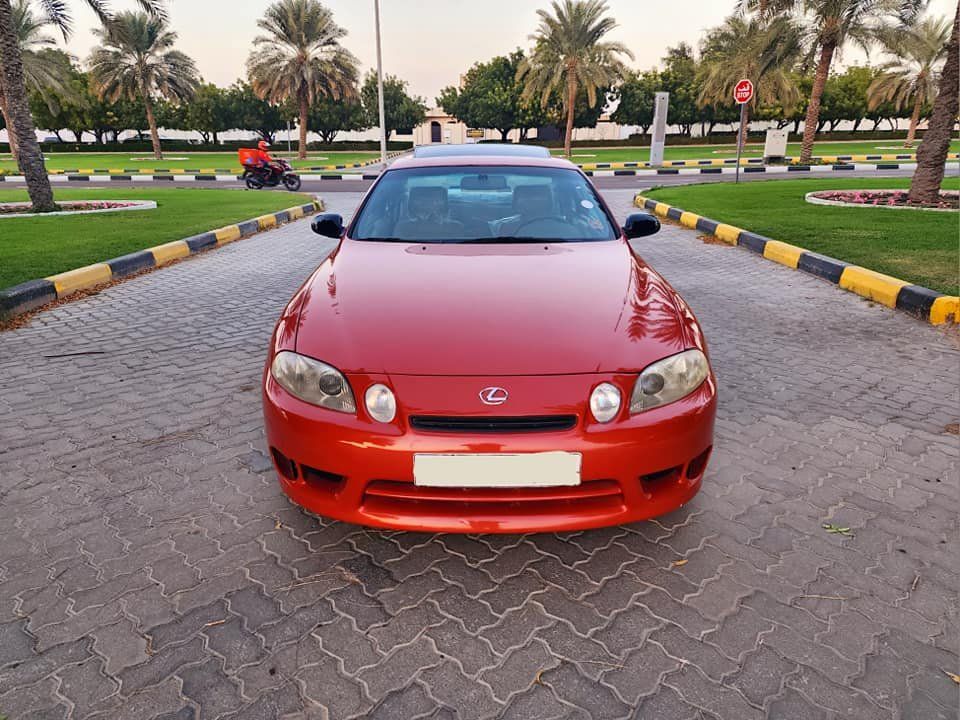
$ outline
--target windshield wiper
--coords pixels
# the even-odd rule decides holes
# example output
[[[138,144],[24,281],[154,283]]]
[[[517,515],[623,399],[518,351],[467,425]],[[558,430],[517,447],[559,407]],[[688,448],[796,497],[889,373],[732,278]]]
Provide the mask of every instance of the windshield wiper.
[[[527,244],[568,242],[564,239],[523,236],[497,236],[493,237],[464,239],[456,242],[462,244]]]

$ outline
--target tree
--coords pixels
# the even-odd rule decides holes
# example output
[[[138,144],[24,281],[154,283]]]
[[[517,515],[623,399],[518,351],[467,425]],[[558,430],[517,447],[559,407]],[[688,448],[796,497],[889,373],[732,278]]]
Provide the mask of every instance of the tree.
[[[698,98],[700,93],[697,62],[691,47],[685,43],[681,43],[675,47],[668,48],[666,56],[662,57],[663,69],[660,75],[661,89],[670,93],[668,114],[671,124],[680,125],[682,134],[689,136],[692,131],[692,126],[704,117]]]
[[[55,108],[54,94],[63,91],[70,68],[70,59],[65,53],[53,49],[56,40],[45,34],[46,29],[55,24],[48,18],[35,15],[26,0],[16,0],[12,5],[12,19],[14,33],[17,39],[20,52],[25,86],[30,94],[39,94],[51,109]],[[8,112],[2,82],[0,82],[0,113],[9,129],[12,125],[8,120]],[[8,134],[12,154],[16,160],[17,154],[17,139],[11,128]]]
[[[316,0],[279,0],[268,8],[263,18],[258,21],[258,27],[267,34],[255,37],[254,48],[247,61],[248,74],[254,91],[258,96],[275,104],[291,101],[297,105],[299,121],[299,159],[306,159],[308,118],[310,106],[322,95],[338,99],[350,97],[356,85],[358,74],[358,60],[339,43],[348,32],[334,22],[332,12]]]
[[[911,182],[909,201],[917,203],[931,203],[937,200],[943,178],[946,159],[950,141],[950,136],[958,114],[958,84],[960,84],[960,2],[958,4],[949,41],[946,45],[946,59],[940,76],[939,89],[924,138],[917,152],[917,167]]]
[[[615,92],[615,97],[619,99],[619,103],[616,109],[611,115],[612,121],[625,125],[637,125],[641,127],[643,134],[647,134],[649,127],[653,124],[655,93],[661,90],[661,82],[658,71],[654,70],[629,74]]]
[[[874,72],[870,67],[851,66],[842,74],[830,77],[825,87],[820,117],[821,123],[827,122],[832,132],[841,121],[849,121],[853,123],[854,132],[868,115],[867,99],[867,90],[874,77]]]
[[[192,97],[199,83],[197,70],[193,60],[183,53],[173,48],[178,34],[169,30],[165,20],[136,11],[118,13],[106,26],[93,32],[104,45],[93,50],[88,61],[92,84],[99,98],[114,102],[123,97],[130,99],[139,98],[144,102],[155,159],[162,160],[162,153],[154,108],[156,97],[182,102]]]
[[[67,128],[73,132],[77,142],[81,142],[81,135],[88,127],[89,104],[93,98],[89,89],[87,76],[71,65],[66,57],[68,77],[62,82],[62,91],[44,95],[36,91],[30,94],[30,109],[35,122],[38,126],[52,131],[62,143],[61,130]]]
[[[24,174],[33,212],[49,212],[57,209],[39,145],[36,140],[35,127],[29,108],[28,92],[25,81],[22,56],[15,32],[14,15],[10,0],[0,0],[0,88],[6,104],[12,132],[18,138],[17,162]],[[43,0],[43,6],[49,19],[60,29],[65,39],[70,36],[71,18],[66,0]],[[161,0],[137,0],[138,4],[147,12],[158,18],[165,17]],[[111,19],[102,0],[86,0],[86,4],[105,22]]]
[[[386,134],[388,139],[394,131],[410,131],[424,121],[427,108],[424,99],[419,96],[412,96],[407,93],[407,83],[392,75],[385,75],[383,83]],[[362,104],[370,127],[379,126],[378,95],[377,73],[370,71],[365,78],[361,91]]]
[[[927,0],[767,0],[761,14],[798,10],[806,35],[811,39],[809,51],[816,58],[816,68],[804,122],[801,162],[809,162],[812,156],[814,142],[818,126],[822,98],[833,60],[848,42],[854,42],[866,48],[873,42],[880,25],[898,13],[902,21],[909,21]],[[740,6],[746,8],[759,8],[761,0],[740,0]]]
[[[611,87],[628,73],[621,56],[633,59],[633,53],[621,43],[602,39],[618,25],[613,18],[606,15],[608,8],[605,0],[552,0],[552,13],[545,10],[537,10],[540,22],[536,33],[529,37],[536,43],[532,53],[522,61],[518,69],[517,78],[524,80],[523,100],[539,97],[542,106],[546,107],[553,92],[562,88],[566,123],[564,150],[566,157],[570,156],[578,92],[582,87],[586,92],[588,105],[592,108],[597,105],[598,89]]]
[[[310,109],[307,122],[309,130],[318,134],[324,143],[332,143],[340,131],[356,131],[368,129],[367,117],[362,105],[359,100],[359,94],[355,90],[348,99],[337,100],[324,96],[319,98]]]
[[[782,16],[769,19],[734,15],[727,18],[721,26],[710,31],[703,43],[699,73],[702,83],[698,100],[699,105],[734,105],[733,90],[740,78],[749,78],[754,84],[754,97],[741,114],[740,137],[746,141],[751,109],[762,103],[788,106],[798,100],[799,93],[791,72],[798,62],[802,51],[799,31],[792,19]]]
[[[892,101],[898,111],[912,105],[909,128],[904,147],[912,147],[923,106],[931,102],[937,93],[938,70],[944,59],[952,26],[947,18],[924,17],[910,27],[893,29],[881,33],[880,40],[883,50],[892,57],[879,68],[880,73],[868,88],[867,94],[871,108],[888,101]]]
[[[208,143],[211,139],[214,144],[219,143],[218,134],[237,127],[228,96],[228,92],[211,83],[203,83],[198,88],[190,103],[185,106],[184,121],[185,129],[194,130],[201,134],[203,142]]]
[[[235,127],[254,130],[260,138],[270,143],[274,142],[276,132],[286,126],[286,121],[280,107],[263,100],[256,94],[248,83],[239,81],[227,90],[228,103]]]
[[[535,103],[523,99],[523,85],[517,79],[518,69],[525,55],[519,49],[508,55],[495,57],[484,63],[476,63],[466,74],[460,87],[445,87],[436,101],[445,111],[470,127],[477,128],[492,128],[500,131],[502,140],[506,142],[509,131],[516,128],[524,131],[541,119]]]

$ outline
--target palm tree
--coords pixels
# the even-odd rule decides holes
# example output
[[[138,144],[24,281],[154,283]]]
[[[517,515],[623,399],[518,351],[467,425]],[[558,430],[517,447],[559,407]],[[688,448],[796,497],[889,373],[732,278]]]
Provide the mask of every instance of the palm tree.
[[[57,209],[35,132],[35,126],[29,109],[22,55],[15,28],[15,18],[11,0],[0,0],[0,82],[10,121],[8,125],[8,134],[18,139],[17,161],[26,178],[27,189],[35,212],[49,212]],[[38,0],[44,13],[61,31],[66,40],[69,36],[72,23],[66,0]],[[139,5],[148,12],[158,17],[164,17],[162,0],[138,0]],[[85,4],[93,10],[103,22],[109,19],[104,0],[85,0]]]
[[[875,40],[878,30],[886,20],[895,16],[904,21],[910,21],[928,0],[739,0],[740,10],[760,10],[762,4],[764,15],[781,14],[794,11],[803,24],[811,57],[816,57],[814,78],[805,118],[801,155],[801,162],[809,162],[812,156],[822,97],[833,60],[851,42],[866,48]]]
[[[135,10],[117,14],[108,24],[94,32],[104,45],[93,50],[88,61],[92,84],[100,99],[116,103],[119,99],[140,100],[144,103],[155,159],[162,160],[162,153],[157,125],[154,113],[154,100],[158,96],[177,102],[184,102],[193,96],[199,84],[199,75],[194,61],[181,51],[173,49],[178,35],[169,29],[165,20]]]
[[[733,89],[740,78],[748,78],[754,82],[755,94],[742,116],[740,136],[745,143],[751,108],[759,103],[769,105],[792,106],[799,100],[800,94],[793,71],[802,54],[800,31],[793,19],[786,16],[770,18],[735,15],[727,18],[721,26],[708,33],[701,49],[702,60],[700,69],[701,91],[697,100],[700,105],[731,105]]]
[[[54,99],[50,92],[64,92],[64,65],[56,58],[43,50],[55,45],[55,39],[43,33],[46,27],[55,24],[48,18],[35,15],[26,0],[16,0],[12,6],[12,14],[14,30],[20,49],[24,79],[28,91],[41,93],[48,104],[52,104]],[[18,154],[16,137],[12,130],[12,122],[8,112],[1,81],[0,83],[0,111],[8,129],[8,135],[11,152],[15,159]]]
[[[917,151],[917,168],[911,182],[909,201],[917,203],[925,203],[934,202],[938,197],[944,174],[945,164],[952,130],[958,115],[958,86],[960,82],[960,2],[958,4],[950,38],[946,46],[946,60],[940,75],[939,90],[923,141]]]
[[[299,118],[299,159],[306,159],[309,108],[321,95],[336,99],[357,97],[358,60],[339,43],[348,33],[334,22],[332,12],[317,0],[279,0],[268,8],[257,26],[266,33],[255,38],[254,48],[247,61],[248,74],[254,93],[275,105],[288,101],[295,103]]]
[[[897,110],[912,105],[910,124],[904,147],[912,147],[922,108],[936,96],[939,66],[944,58],[952,27],[948,18],[924,17],[914,25],[906,28],[890,29],[878,36],[885,51],[892,59],[880,66],[880,73],[868,88],[868,106],[871,111],[884,102],[891,101]]]
[[[537,31],[529,37],[536,43],[532,53],[521,62],[517,72],[517,80],[524,80],[523,100],[529,100],[538,96],[543,107],[547,106],[555,90],[563,90],[563,103],[566,114],[565,155],[570,157],[577,93],[582,86],[586,91],[590,108],[597,104],[598,88],[609,87],[627,74],[627,69],[620,57],[634,58],[632,52],[621,43],[603,40],[604,36],[618,26],[613,18],[606,15],[608,8],[605,0],[552,0],[552,13],[545,10],[537,10],[540,20]]]

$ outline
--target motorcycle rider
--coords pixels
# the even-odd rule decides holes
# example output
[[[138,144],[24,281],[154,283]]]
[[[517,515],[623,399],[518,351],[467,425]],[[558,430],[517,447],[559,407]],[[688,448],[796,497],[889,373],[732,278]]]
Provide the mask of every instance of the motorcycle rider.
[[[274,160],[268,151],[270,144],[264,140],[261,140],[258,144],[258,157],[261,167],[269,170],[271,175],[278,175],[282,174],[282,169]]]

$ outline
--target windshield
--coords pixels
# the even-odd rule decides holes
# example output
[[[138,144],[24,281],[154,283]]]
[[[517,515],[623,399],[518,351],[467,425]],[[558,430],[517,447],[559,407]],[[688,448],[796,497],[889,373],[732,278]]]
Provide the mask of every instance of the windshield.
[[[377,183],[361,209],[349,236],[357,240],[435,243],[494,243],[591,241],[616,239],[619,233],[601,206],[594,190],[579,172],[560,168],[508,166],[476,166],[472,167],[434,167],[391,170]]]

